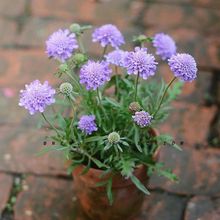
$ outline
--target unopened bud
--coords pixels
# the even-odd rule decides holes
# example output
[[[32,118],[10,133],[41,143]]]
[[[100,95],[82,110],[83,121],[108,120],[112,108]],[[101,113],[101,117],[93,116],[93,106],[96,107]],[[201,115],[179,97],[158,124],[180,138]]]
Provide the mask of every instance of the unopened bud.
[[[139,103],[137,102],[132,102],[129,106],[129,110],[134,114],[136,112],[140,111],[142,109]]]
[[[75,23],[73,23],[70,27],[70,31],[76,34],[80,34],[81,30],[81,26],[79,24]]]
[[[63,83],[62,83],[59,88],[60,92],[65,95],[68,96],[70,96],[73,90],[73,88],[71,84],[67,82]]]
[[[108,139],[109,143],[113,144],[118,143],[120,139],[120,135],[116,132],[113,132],[108,135]]]

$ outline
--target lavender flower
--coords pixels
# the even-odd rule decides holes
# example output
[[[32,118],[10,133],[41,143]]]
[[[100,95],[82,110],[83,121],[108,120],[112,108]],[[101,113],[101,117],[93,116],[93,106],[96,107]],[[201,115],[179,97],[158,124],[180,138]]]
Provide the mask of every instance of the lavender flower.
[[[176,54],[176,47],[175,42],[170,36],[163,33],[159,33],[154,36],[153,45],[156,49],[156,54],[160,56],[161,56],[162,60],[164,60],[169,59],[172,55]]]
[[[117,27],[111,24],[107,24],[95,29],[95,30],[92,35],[92,38],[93,42],[98,42],[100,43],[102,47],[104,47],[108,45],[110,45],[115,48],[117,48],[123,44],[125,43],[124,38],[121,33],[117,28]]]
[[[144,48],[136,47],[134,52],[128,52],[124,59],[124,66],[127,70],[128,75],[129,74],[133,74],[135,75],[140,74],[140,77],[144,78],[142,79],[146,79],[149,77],[154,75],[156,70],[156,66],[157,62],[155,62],[155,58],[152,54],[148,54],[147,52],[147,48]]]
[[[55,90],[49,85],[47,81],[45,81],[42,85],[39,80],[35,80],[28,85],[25,85],[26,90],[21,90],[20,93],[20,97],[19,106],[23,106],[26,109],[30,111],[28,112],[32,115],[36,113],[37,112],[44,112],[45,109],[47,105],[50,105],[55,102],[54,96],[55,94]]]
[[[103,85],[105,82],[110,80],[111,69],[109,67],[107,62],[103,61],[99,62],[100,61],[95,62],[90,60],[84,65],[82,67],[80,71],[80,83],[85,85],[87,90],[91,90],[91,89],[95,90],[99,87]]]
[[[114,65],[123,67],[124,63],[124,59],[127,52],[126,52],[122,50],[117,49],[113,51],[106,55],[105,54],[106,61],[110,64],[114,64]]]
[[[136,112],[134,116],[132,116],[133,119],[136,124],[143,128],[144,127],[148,126],[150,124],[153,117],[147,112],[143,111],[139,111],[141,112]]]
[[[48,39],[46,42],[46,51],[49,57],[52,57],[61,61],[61,62],[65,62],[66,60],[70,58],[74,50],[78,48],[77,42],[74,33],[70,33],[70,31],[66,29],[65,30],[61,30],[61,29],[52,34]]]
[[[190,55],[188,54],[183,54],[185,53],[181,54],[173,55],[168,61],[170,68],[176,77],[180,78],[181,80],[190,82],[194,80],[197,76],[197,67],[195,59]]]
[[[78,128],[87,135],[93,134],[91,133],[98,130],[97,126],[95,122],[95,116],[93,115],[83,115],[80,119],[78,123]]]

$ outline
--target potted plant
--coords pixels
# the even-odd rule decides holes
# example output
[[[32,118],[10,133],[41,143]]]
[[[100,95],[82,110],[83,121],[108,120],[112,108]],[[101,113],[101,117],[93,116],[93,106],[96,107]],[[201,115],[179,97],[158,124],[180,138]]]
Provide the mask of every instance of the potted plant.
[[[135,37],[133,41],[138,46],[131,51],[126,51],[119,49],[125,42],[124,38],[115,25],[107,24],[95,29],[92,35],[92,41],[100,44],[103,49],[99,57],[91,59],[83,46],[81,35],[92,26],[81,26],[77,24],[72,24],[69,29],[59,30],[52,34],[46,42],[46,51],[49,57],[58,60],[60,64],[56,75],[60,81],[59,89],[55,90],[46,82],[42,83],[37,79],[21,90],[19,105],[25,107],[32,115],[39,112],[54,132],[50,137],[56,145],[44,147],[43,153],[51,150],[62,151],[69,162],[69,172],[73,174],[75,192],[84,211],[91,219],[112,219],[129,219],[136,215],[139,211],[144,198],[144,194],[150,194],[146,186],[150,174],[156,172],[173,180],[178,179],[171,171],[164,168],[162,164],[157,161],[159,147],[165,144],[170,144],[175,148],[180,149],[176,144],[172,144],[172,136],[156,133],[155,126],[164,121],[168,114],[171,101],[175,99],[181,90],[182,83],[192,81],[196,78],[197,72],[196,63],[192,55],[177,53],[174,40],[169,36],[163,33],[156,34],[153,38],[142,35]],[[156,49],[156,54],[160,56],[163,62],[167,62],[174,76],[168,84],[161,81],[149,79],[156,74],[158,62],[146,47],[151,45]],[[46,116],[44,112],[47,106],[54,104],[53,111]],[[54,110],[56,104],[58,111]]]

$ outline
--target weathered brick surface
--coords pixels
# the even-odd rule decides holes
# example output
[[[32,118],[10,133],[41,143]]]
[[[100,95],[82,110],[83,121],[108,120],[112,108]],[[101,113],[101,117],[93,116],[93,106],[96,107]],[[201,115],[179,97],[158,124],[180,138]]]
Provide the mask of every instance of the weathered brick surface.
[[[75,212],[73,200],[74,196],[72,186],[72,181],[68,181],[59,179],[51,178],[40,178],[31,176],[27,178],[26,182],[28,189],[20,193],[17,199],[17,202],[15,206],[15,220],[29,220],[33,219],[33,220],[37,219],[52,220],[70,220],[74,219]]]
[[[182,213],[183,213],[186,201],[186,198],[182,198],[174,195],[170,195],[165,192],[163,193],[152,192],[150,196],[146,196],[146,197],[142,210],[142,214],[134,220],[161,220],[159,219],[168,220],[181,220],[182,218]]]
[[[173,149],[170,147],[164,147],[161,151],[160,157],[160,161],[165,163],[167,168],[172,168],[174,172],[180,179],[179,183],[173,183],[169,181],[162,177],[157,177],[156,175],[151,178],[150,185],[151,188],[162,188],[168,191],[173,192],[179,194],[183,194],[187,195],[194,194],[216,196],[220,196],[220,184],[219,180],[220,176],[220,163],[219,159],[220,155],[220,151],[217,149],[210,149],[196,150],[185,148],[181,152]]]
[[[17,27],[15,22],[9,20],[3,19],[0,16],[0,46],[6,46],[12,44],[14,44],[16,36],[16,31]],[[1,9],[1,5],[0,7]]]
[[[188,203],[186,209],[185,216],[184,220],[193,220],[197,219],[204,220],[210,219],[211,220],[216,220],[220,219],[220,199],[212,199],[208,197],[204,196],[195,196],[197,197],[193,197]]]
[[[10,192],[12,187],[13,181],[12,177],[6,174],[2,173],[0,173],[0,217],[1,215],[1,214],[6,205],[7,202],[9,198]]]
[[[19,89],[23,88],[24,84],[28,83],[36,79],[43,81],[47,80],[51,83],[57,82],[56,77],[52,74],[57,71],[57,66],[54,61],[47,60],[47,56],[43,50],[0,50],[0,76],[1,74],[0,83],[1,87],[8,86],[15,86]]]
[[[161,133],[165,133],[173,135],[175,141],[179,144],[180,140],[184,142],[184,146],[188,147],[192,147],[197,145],[202,146],[207,146],[208,142],[208,137],[210,124],[214,117],[216,112],[216,107],[204,107],[191,104],[184,102],[174,102],[173,105],[173,109],[168,119],[158,127]]]
[[[67,28],[70,26],[71,22],[66,22],[57,20],[47,19],[49,20],[37,18],[30,18],[26,23],[22,31],[18,36],[15,42],[19,45],[33,47],[38,47],[45,48],[45,42],[48,38],[48,36],[58,29],[62,29]]]
[[[24,12],[25,8],[25,6],[26,0],[1,0],[0,3],[0,16],[7,16],[14,17],[20,15]]]
[[[33,16],[46,17],[54,17],[63,19],[68,20],[74,22],[87,22],[95,24],[111,23],[115,23],[120,26],[128,25],[129,19],[129,0],[113,1],[106,2],[102,4],[96,4],[94,1],[86,0],[79,1],[75,0],[69,0],[57,1],[55,2],[51,0],[44,0],[40,1],[36,0],[33,0],[31,5],[32,9]]]
[[[18,125],[13,126],[1,126],[0,129],[1,136],[0,137],[0,171],[9,171],[23,173],[33,173],[40,174],[57,175],[61,174],[65,175],[66,171],[64,167],[65,161],[59,153],[51,152],[40,157],[36,155],[43,147],[43,143],[45,140],[45,136],[49,135],[48,131],[38,129],[33,127],[33,128],[22,127]]]

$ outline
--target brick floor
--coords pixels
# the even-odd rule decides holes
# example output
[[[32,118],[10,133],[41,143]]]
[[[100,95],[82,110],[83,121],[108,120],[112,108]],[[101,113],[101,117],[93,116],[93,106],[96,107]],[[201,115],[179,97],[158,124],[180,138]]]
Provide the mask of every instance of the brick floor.
[[[80,1],[72,0],[0,0],[0,7],[0,128],[0,220],[28,220],[32,219],[53,220],[66,220],[71,219],[82,220],[86,219],[78,208],[76,199],[73,193],[71,178],[66,176],[64,159],[57,154],[51,153],[38,158],[36,154],[43,146],[43,142],[48,131],[44,129],[37,129],[35,125],[39,120],[38,116],[30,117],[27,112],[18,106],[18,92],[25,84],[37,78],[41,80],[48,80],[53,84],[59,83],[53,75],[57,69],[55,62],[47,59],[45,52],[45,41],[50,33],[60,28],[68,27],[72,22],[76,22],[96,25],[107,23],[114,23],[121,29],[126,39],[131,40],[134,34],[144,33],[151,36],[160,31],[164,31],[173,36],[177,43],[178,51],[190,53],[195,56],[200,70],[197,81],[183,85],[183,93],[173,105],[176,109],[167,121],[158,130],[172,134],[175,142],[184,141],[183,151],[179,152],[168,147],[163,148],[160,155],[160,161],[165,163],[167,167],[172,167],[180,179],[179,183],[171,183],[161,177],[151,176],[149,186],[153,193],[146,198],[141,214],[134,220],[215,220],[220,219],[220,171],[220,150],[211,146],[213,140],[220,137],[219,101],[220,97],[219,83],[220,65],[220,42],[219,38],[220,30],[219,22],[220,16],[220,0],[151,0],[147,1],[139,0],[98,0],[84,0]],[[25,188],[18,194],[11,219],[7,219],[5,215],[1,216],[12,191],[13,178],[16,174],[26,174]],[[92,55],[99,56],[99,44],[90,44],[91,32],[88,32],[84,37],[86,48]],[[172,76],[166,65],[161,65],[158,71],[168,80]]]

